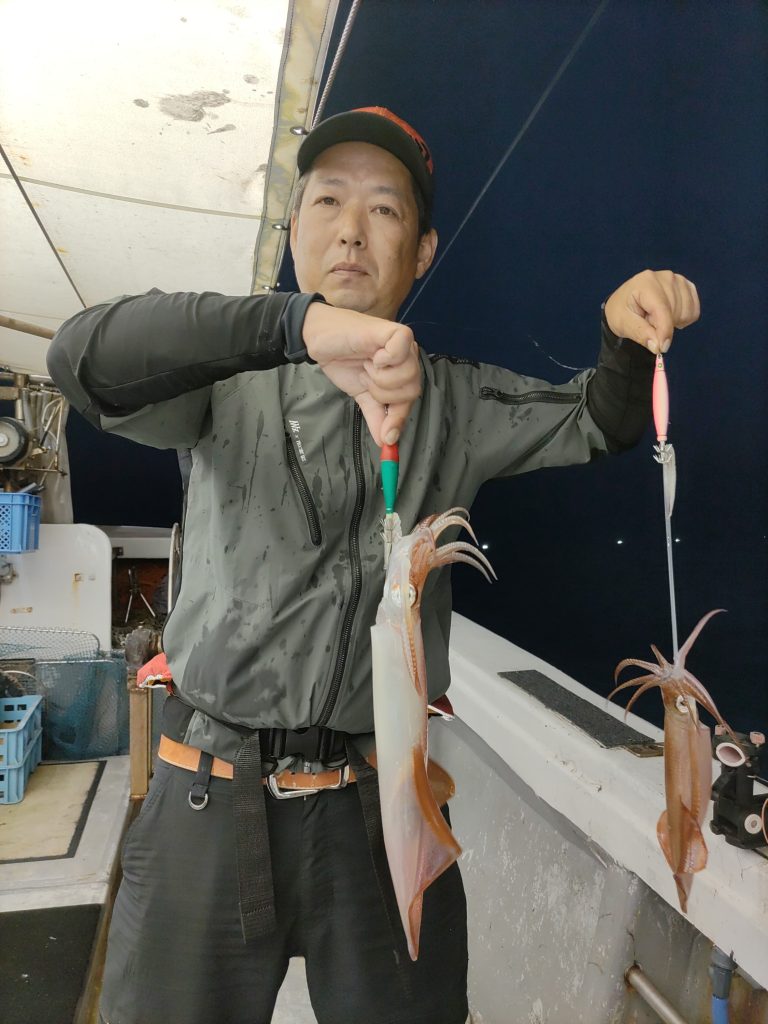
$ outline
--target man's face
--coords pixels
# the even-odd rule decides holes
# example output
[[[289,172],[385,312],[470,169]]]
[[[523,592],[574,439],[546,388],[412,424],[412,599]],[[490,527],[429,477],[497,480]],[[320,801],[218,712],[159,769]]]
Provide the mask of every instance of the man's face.
[[[319,292],[333,305],[393,320],[416,278],[420,278],[431,265],[436,245],[435,231],[418,238],[418,215],[410,173],[400,161],[386,150],[363,142],[347,142],[330,147],[318,156],[311,168],[298,214],[293,215],[291,223],[291,246],[298,283],[303,292]]]

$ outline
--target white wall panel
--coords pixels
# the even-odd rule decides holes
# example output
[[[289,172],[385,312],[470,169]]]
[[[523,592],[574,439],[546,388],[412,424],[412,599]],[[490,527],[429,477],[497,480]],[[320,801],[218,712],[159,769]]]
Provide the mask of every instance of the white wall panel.
[[[198,213],[51,189],[45,186],[28,186],[28,194],[35,204],[57,249],[63,252],[67,268],[88,306],[124,294],[141,293],[154,286],[167,291],[221,291],[228,294],[250,294],[251,260],[258,227],[258,220]]]
[[[263,177],[255,169],[267,161],[271,143],[276,85],[282,53],[287,0],[253,0],[239,5],[198,0],[138,0],[130,5],[74,0],[66,4],[6,0],[0,7],[0,37],[5,41],[0,84],[0,138],[19,175],[34,180],[175,205],[250,213],[261,212]]]

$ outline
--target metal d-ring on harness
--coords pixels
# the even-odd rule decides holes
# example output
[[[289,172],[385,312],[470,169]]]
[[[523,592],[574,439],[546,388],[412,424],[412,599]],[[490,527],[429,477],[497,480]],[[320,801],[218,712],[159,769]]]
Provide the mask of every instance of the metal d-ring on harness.
[[[204,810],[208,803],[208,790],[213,762],[213,756],[205,752],[201,752],[198,768],[188,795],[188,805],[195,811]]]

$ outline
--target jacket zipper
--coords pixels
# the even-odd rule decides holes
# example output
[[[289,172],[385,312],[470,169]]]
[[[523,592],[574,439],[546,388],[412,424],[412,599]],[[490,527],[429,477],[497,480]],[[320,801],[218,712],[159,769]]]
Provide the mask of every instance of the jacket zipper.
[[[581,393],[569,393],[545,391],[533,391],[516,395],[510,394],[494,388],[483,386],[480,390],[480,398],[484,400],[494,400],[507,405],[518,405],[533,402],[565,403],[576,404],[581,400]]]
[[[334,710],[343,678],[347,660],[352,633],[352,629],[362,590],[362,569],[359,532],[366,494],[362,450],[362,412],[356,404],[353,425],[353,459],[357,488],[356,500],[350,524],[348,537],[352,578],[352,587],[350,597],[343,619],[339,641],[335,667],[329,692],[317,723],[320,727],[326,725]]]
[[[300,466],[298,458],[291,438],[288,432],[285,432],[287,457],[289,469],[296,485],[303,505],[308,525],[311,542],[316,547],[320,546],[322,537],[318,513]]]

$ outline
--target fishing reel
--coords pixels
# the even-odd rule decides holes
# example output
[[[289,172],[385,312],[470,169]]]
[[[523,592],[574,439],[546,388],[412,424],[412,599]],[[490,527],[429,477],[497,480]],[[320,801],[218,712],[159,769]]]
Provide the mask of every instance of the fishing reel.
[[[751,850],[767,845],[763,822],[768,819],[768,811],[765,807],[768,794],[754,794],[754,782],[759,777],[758,762],[760,751],[765,742],[765,735],[754,731],[749,734],[734,733],[739,745],[726,738],[724,727],[717,725],[712,741],[713,753],[722,765],[721,774],[712,786],[713,814],[710,826],[712,832],[723,836],[728,844]]]

